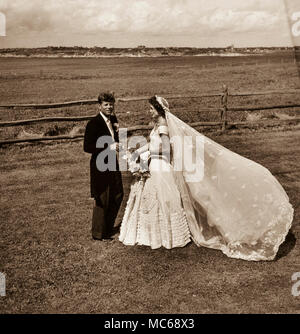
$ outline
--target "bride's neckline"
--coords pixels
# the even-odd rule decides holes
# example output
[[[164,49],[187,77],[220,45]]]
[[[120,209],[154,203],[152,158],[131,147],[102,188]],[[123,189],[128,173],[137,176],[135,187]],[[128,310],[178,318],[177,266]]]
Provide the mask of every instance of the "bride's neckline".
[[[159,121],[159,120],[158,118],[155,122],[154,120],[154,127],[152,128],[158,128],[160,126]],[[161,123],[161,125],[162,125],[162,124]]]

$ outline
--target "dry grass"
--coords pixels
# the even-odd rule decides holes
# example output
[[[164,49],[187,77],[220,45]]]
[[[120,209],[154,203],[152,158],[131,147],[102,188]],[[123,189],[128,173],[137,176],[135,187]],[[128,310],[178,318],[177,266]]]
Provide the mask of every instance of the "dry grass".
[[[272,262],[249,262],[227,258],[219,251],[197,247],[191,243],[186,248],[168,250],[164,249],[152,250],[145,247],[126,247],[116,239],[111,242],[92,241],[90,235],[92,203],[89,198],[88,156],[82,152],[82,142],[66,142],[54,144],[19,145],[1,149],[1,260],[0,271],[7,274],[7,296],[0,299],[0,313],[287,313],[299,313],[299,299],[291,295],[291,275],[300,270],[298,265],[300,232],[299,225],[299,171],[297,162],[300,156],[300,149],[293,144],[300,131],[271,132],[257,131],[253,133],[241,133],[226,135],[214,135],[210,137],[225,146],[268,167],[275,174],[284,171],[294,171],[286,174],[277,174],[278,178],[286,190],[296,211],[292,230],[285,243],[280,249],[278,258]],[[124,173],[125,192],[128,196],[130,177]],[[119,222],[125,206],[126,198],[118,219]]]
[[[247,59],[238,57],[231,59],[224,59],[224,67],[212,68],[214,62],[220,63],[220,59],[203,57],[167,57],[165,58],[140,58],[66,59],[20,59],[2,58],[0,64],[0,104],[19,103],[43,103],[87,99],[94,99],[100,90],[107,89],[114,90],[119,97],[130,96],[150,96],[154,94],[168,95],[183,94],[220,93],[223,83],[228,84],[230,92],[237,91],[255,91],[299,88],[300,84],[295,65],[291,63],[262,65],[253,65],[241,66]],[[199,110],[208,107],[220,107],[220,98],[209,98],[179,99],[170,100],[172,111],[185,121],[216,121],[220,119],[219,112],[199,112]],[[34,110],[30,109],[18,110],[8,109],[1,110],[0,121],[16,120],[47,116],[95,115],[95,105],[43,110]],[[74,122],[42,124],[9,128],[0,128],[0,139],[8,139],[24,136],[24,131],[28,133],[50,135],[71,133],[78,124]],[[117,107],[120,123],[124,126],[147,124],[150,120],[147,101],[128,103],[120,102]],[[267,105],[300,103],[300,96],[292,94],[278,96],[230,97],[228,106]],[[247,119],[247,112],[233,112],[228,115],[229,121],[243,121]],[[293,117],[299,112],[299,108],[287,110],[284,113]],[[263,115],[269,115],[274,111],[264,111]],[[83,130],[85,124],[81,122],[79,131]],[[235,62],[235,66],[229,66],[228,61]],[[261,55],[257,61],[262,61]],[[207,65],[211,67],[202,68]]]
[[[1,218],[0,271],[7,275],[7,297],[0,297],[0,313],[300,313],[298,297],[293,297],[291,275],[299,270],[299,215],[299,171],[300,147],[295,144],[299,134],[299,126],[274,129],[237,129],[225,134],[205,129],[208,136],[230,149],[264,165],[274,173],[286,190],[295,209],[295,216],[291,233],[280,249],[276,260],[272,262],[248,262],[228,258],[219,251],[197,247],[192,243],[183,248],[168,250],[163,249],[153,250],[143,247],[126,247],[116,239],[111,242],[92,241],[90,235],[92,202],[89,198],[89,156],[83,153],[81,141],[8,146],[0,149]],[[41,103],[94,98],[102,88],[115,90],[119,96],[130,96],[158,94],[184,94],[220,91],[223,82],[234,90],[290,89],[299,87],[297,73],[292,65],[248,67],[237,66],[214,69],[202,69],[201,58],[168,59],[43,59],[2,59],[0,65],[0,91],[1,103]],[[195,112],[199,107],[217,105],[219,101],[212,99],[172,100],[174,112],[185,121],[213,120],[219,115],[212,113],[202,114]],[[1,120],[18,119],[55,115],[91,115],[95,113],[94,105],[56,110],[9,110],[1,112]],[[1,129],[1,139],[43,133],[81,132],[84,124],[55,124]],[[117,105],[121,126],[148,123],[150,118],[144,111],[148,108],[146,102]],[[299,97],[275,97],[237,98],[229,103],[235,105],[278,103],[294,103]],[[236,113],[230,116],[237,120],[246,120],[247,113]],[[129,192],[130,176],[124,173],[125,194]],[[126,201],[126,196],[117,221],[120,222]],[[294,116],[297,111],[290,111],[287,115]]]

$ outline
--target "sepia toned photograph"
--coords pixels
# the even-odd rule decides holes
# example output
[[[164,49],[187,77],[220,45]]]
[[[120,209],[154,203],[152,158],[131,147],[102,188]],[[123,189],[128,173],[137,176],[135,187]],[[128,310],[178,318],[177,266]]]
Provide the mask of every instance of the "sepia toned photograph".
[[[199,329],[198,315],[219,314],[300,314],[300,54],[300,2],[296,0],[125,0],[0,0],[0,173],[1,187],[0,212],[0,314],[84,314],[105,315],[98,326],[103,329],[176,328]],[[152,316],[148,322],[139,320],[139,316]]]

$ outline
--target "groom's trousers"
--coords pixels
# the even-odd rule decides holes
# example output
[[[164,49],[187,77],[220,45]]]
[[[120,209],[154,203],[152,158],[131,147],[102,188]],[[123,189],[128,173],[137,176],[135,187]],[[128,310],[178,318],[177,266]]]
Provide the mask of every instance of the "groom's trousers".
[[[120,207],[123,199],[123,190],[122,183],[121,174],[117,172],[114,176],[112,181],[108,185],[101,194],[95,196],[95,205],[93,209],[92,228],[92,234],[93,238],[97,239],[110,238],[113,234],[114,224]]]

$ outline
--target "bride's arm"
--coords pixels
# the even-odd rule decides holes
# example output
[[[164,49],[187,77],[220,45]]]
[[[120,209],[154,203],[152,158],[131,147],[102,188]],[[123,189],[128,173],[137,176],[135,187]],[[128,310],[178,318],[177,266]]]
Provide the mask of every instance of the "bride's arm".
[[[168,135],[164,134],[160,134],[161,139],[162,143],[160,146],[159,153],[161,155],[165,157],[170,161],[170,140]]]
[[[165,156],[170,162],[170,141],[168,128],[166,120],[163,118],[161,118],[159,122],[158,131],[159,134],[161,139],[162,144],[160,146],[159,150],[159,154]]]
[[[134,148],[132,148],[130,149],[131,153],[136,152],[136,154],[140,155],[141,154],[149,150],[149,143],[148,143],[144,145],[138,149]]]
[[[138,149],[134,148],[132,148],[131,154],[131,159],[135,160],[138,157],[145,152],[149,150],[149,143],[148,143],[144,145]]]
[[[138,149],[137,151],[140,155],[141,154],[149,150],[149,143],[146,144]]]

